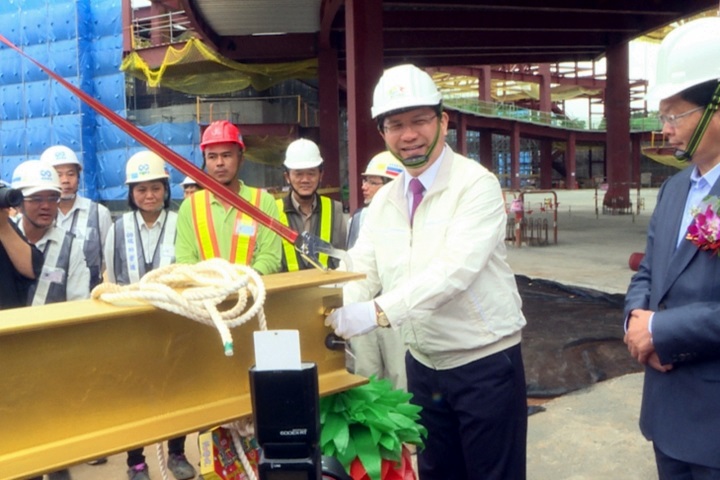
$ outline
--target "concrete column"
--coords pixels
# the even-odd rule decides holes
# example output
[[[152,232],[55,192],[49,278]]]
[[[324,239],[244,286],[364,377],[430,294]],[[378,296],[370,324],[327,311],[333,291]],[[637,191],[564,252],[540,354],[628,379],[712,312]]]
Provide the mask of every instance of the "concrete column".
[[[607,121],[607,174],[608,188],[602,204],[616,208],[627,208],[630,204],[629,186],[630,178],[630,133],[629,129],[630,113],[629,78],[629,47],[627,42],[607,48],[607,85],[605,95],[605,114]]]
[[[382,20],[382,0],[346,0],[345,4],[347,91],[348,129],[348,179],[350,190],[350,210],[353,211],[363,204],[359,186],[362,167],[373,155],[384,148],[384,144],[378,132],[376,123],[371,117],[370,112],[374,87],[382,74],[383,67]]]

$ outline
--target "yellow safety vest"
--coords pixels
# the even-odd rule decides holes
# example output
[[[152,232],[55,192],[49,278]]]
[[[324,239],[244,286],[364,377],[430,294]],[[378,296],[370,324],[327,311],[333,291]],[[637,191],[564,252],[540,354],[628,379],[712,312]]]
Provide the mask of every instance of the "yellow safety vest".
[[[332,217],[333,209],[332,200],[328,197],[320,196],[320,236],[321,240],[330,243],[332,228]],[[299,271],[299,256],[292,244],[283,239],[283,249],[288,271]],[[276,200],[279,212],[279,219],[282,224],[286,226],[290,226],[285,210],[284,199]],[[318,256],[319,263],[324,267],[328,267],[328,255],[321,253]]]
[[[213,258],[222,257],[212,214],[210,192],[205,190],[196,194],[191,197],[192,214],[196,236],[202,260]],[[230,252],[230,257],[228,261],[250,266],[257,237],[257,222],[248,215],[238,210],[237,211]],[[251,203],[259,208],[261,195],[261,190],[252,187],[242,186],[250,190]]]

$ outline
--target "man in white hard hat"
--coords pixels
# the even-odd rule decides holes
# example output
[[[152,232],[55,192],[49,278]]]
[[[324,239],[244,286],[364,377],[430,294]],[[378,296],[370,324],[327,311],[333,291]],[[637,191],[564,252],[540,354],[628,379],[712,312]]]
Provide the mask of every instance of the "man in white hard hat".
[[[659,51],[656,81],[648,93],[649,100],[659,100],[660,119],[669,144],[677,149],[676,157],[688,161],[688,167],[665,182],[660,190],[648,232],[645,255],[629,287],[625,301],[626,329],[625,340],[633,357],[646,367],[639,429],[653,443],[660,479],[716,479],[720,478],[720,358],[720,222],[720,117],[717,112],[720,99],[720,17],[711,17],[692,21],[670,32],[663,41]]]
[[[10,215],[10,205],[17,205],[17,201],[23,199],[17,198],[17,191],[11,189],[0,181],[0,310],[26,306],[28,299],[28,291],[34,281],[40,274],[43,261],[42,253],[25,239]]]
[[[232,263],[247,265],[264,275],[278,272],[281,264],[281,239],[275,232],[259,224],[248,215],[239,211],[206,189],[196,192],[182,203],[178,212],[176,247],[176,263],[194,263],[211,258],[223,258]],[[222,120],[211,123],[203,133],[200,147],[203,153],[204,166],[210,176],[230,189],[271,217],[278,218],[277,208],[273,196],[261,189],[250,187],[238,178],[244,159],[245,146],[239,129],[229,121]]]
[[[78,195],[79,183],[82,166],[73,150],[63,145],[56,145],[45,150],[41,156],[41,160],[52,165],[58,173],[62,190],[61,198],[58,211],[57,225],[72,233],[83,242],[83,250],[90,273],[91,278],[90,289],[102,282],[102,273],[103,269],[102,260],[103,243],[112,224],[111,214],[105,206]]]
[[[183,190],[183,194],[184,198],[189,198],[192,194],[201,189],[201,188],[195,180],[188,176],[186,176],[181,183]]]
[[[24,199],[21,205],[22,216],[19,226],[28,241],[44,253],[44,261],[41,275],[30,291],[31,305],[39,305],[88,298],[90,281],[88,268],[83,255],[82,244],[70,233],[56,225],[56,218],[62,191],[57,173],[51,165],[37,160],[30,160],[19,165],[13,173],[12,186],[22,191]]]
[[[419,477],[424,480],[470,479],[525,480],[527,415],[525,379],[520,345],[521,330],[525,323],[514,275],[506,261],[505,239],[506,213],[498,178],[478,163],[454,152],[445,142],[449,116],[442,110],[441,95],[429,75],[411,64],[385,70],[374,91],[372,113],[388,150],[405,165],[406,171],[374,196],[356,244],[349,252],[356,271],[367,274],[364,280],[348,283],[344,290],[345,305],[326,319],[338,335],[348,339],[381,328],[400,329],[408,351],[406,358],[408,390],[413,396],[411,401],[422,407],[420,423],[429,430],[424,449],[418,452]]]
[[[347,223],[341,203],[330,198],[317,193],[323,177],[323,161],[318,146],[310,140],[301,138],[290,143],[287,149],[283,165],[285,169],[284,176],[290,188],[288,196],[277,200],[281,223],[300,233],[308,232],[342,250],[346,249]],[[307,261],[299,256],[293,246],[288,241],[283,241],[282,271],[292,271],[313,268]],[[325,267],[337,268],[338,260],[320,253],[319,263]]]
[[[376,329],[366,334],[354,337],[350,343],[352,355],[353,373],[366,377],[374,376],[379,379],[388,379],[396,389],[407,390],[407,381],[405,369],[405,355],[406,349],[399,331],[392,329]],[[358,209],[351,218],[349,226],[348,241],[348,248],[352,248],[356,242],[369,206],[376,193],[385,185],[393,180],[404,171],[404,167],[389,151],[383,151],[372,158],[362,174],[362,190],[365,206]]]
[[[62,191],[57,173],[52,165],[38,160],[30,160],[20,164],[13,172],[12,187],[23,192],[23,202],[20,207],[22,216],[18,226],[30,243],[43,253],[43,262],[40,275],[29,291],[29,305],[35,306],[89,298],[90,273],[83,254],[82,243],[76,240],[75,236],[56,225],[57,213]],[[68,469],[50,473],[49,480],[69,480],[71,476]],[[48,394],[61,396],[63,392],[48,392]]]

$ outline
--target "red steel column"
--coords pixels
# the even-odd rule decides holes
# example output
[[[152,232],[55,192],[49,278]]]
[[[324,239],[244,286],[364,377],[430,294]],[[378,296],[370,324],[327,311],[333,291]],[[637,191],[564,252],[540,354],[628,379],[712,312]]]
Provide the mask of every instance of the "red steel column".
[[[318,86],[319,96],[319,139],[321,154],[324,160],[324,169],[323,180],[325,185],[342,187],[340,173],[339,128],[338,122],[339,114],[338,67],[337,50],[330,48],[319,50],[318,72],[319,80]]]
[[[519,189],[520,187],[519,169],[520,165],[520,126],[518,122],[513,122],[510,137],[510,147],[511,167],[510,176],[511,174],[510,184],[512,189]]]
[[[362,168],[372,155],[384,149],[383,141],[378,132],[376,123],[372,120],[370,112],[374,87],[382,74],[383,67],[382,18],[382,0],[345,0],[345,16],[347,57],[346,61],[347,77],[348,143],[348,179],[350,190],[350,211],[354,211],[363,204],[360,188],[360,175]]]
[[[480,73],[478,77],[478,96],[480,101],[487,102],[492,102],[491,89],[492,91],[492,75],[491,70],[489,66],[480,66],[479,69]]]
[[[629,189],[630,173],[630,133],[629,129],[630,115],[629,72],[629,47],[627,42],[607,48],[607,83],[605,95],[605,114],[607,121],[607,173],[608,189],[603,200],[604,205],[616,208],[627,208],[630,203]]]
[[[641,179],[641,134],[631,135],[631,152],[632,163],[631,161],[632,169],[631,180],[635,187],[636,186],[640,185]]]
[[[540,143],[540,189],[552,189],[552,145],[553,144],[552,140],[542,140]]]
[[[459,153],[460,153],[466,157],[468,153],[467,148],[467,119],[466,115],[461,112],[457,112],[456,133],[457,143],[456,147]]]
[[[565,178],[566,189],[571,190],[578,189],[576,177],[576,133],[571,131],[568,136],[567,145],[565,155],[566,179]]]
[[[479,130],[479,155],[480,163],[489,170],[493,172],[494,166],[492,151],[492,131],[485,129]]]
[[[540,64],[538,67],[538,75],[540,76],[539,91],[539,106],[541,112],[550,113],[552,109],[551,86],[550,64]]]

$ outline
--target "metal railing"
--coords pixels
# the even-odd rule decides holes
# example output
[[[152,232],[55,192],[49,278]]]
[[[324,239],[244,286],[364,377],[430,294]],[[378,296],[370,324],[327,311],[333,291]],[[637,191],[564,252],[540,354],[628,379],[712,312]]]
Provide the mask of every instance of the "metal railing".
[[[193,32],[190,21],[185,14],[184,10],[157,15],[139,18],[134,17],[132,23],[133,39],[134,43],[133,48],[138,49],[147,48],[159,45],[177,43],[185,41],[189,39]]]
[[[482,101],[470,98],[462,98],[460,99],[448,99],[444,100],[445,105],[468,113],[509,119],[566,129],[602,131],[606,131],[605,121],[595,128],[581,120],[571,119],[548,112],[543,112],[517,106],[513,104],[508,104]],[[631,117],[630,122],[630,130],[635,131],[652,131],[661,129],[661,125],[657,117],[650,115],[641,117]]]

